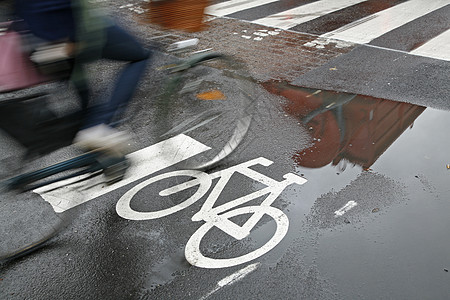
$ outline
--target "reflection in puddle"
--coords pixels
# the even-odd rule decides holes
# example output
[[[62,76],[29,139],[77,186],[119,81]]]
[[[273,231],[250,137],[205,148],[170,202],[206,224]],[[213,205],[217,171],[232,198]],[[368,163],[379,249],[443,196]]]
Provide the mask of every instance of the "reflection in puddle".
[[[425,107],[365,96],[301,88],[282,83],[270,82],[263,85],[270,92],[284,97],[288,100],[285,105],[286,112],[301,120],[300,124],[309,130],[313,145],[297,152],[293,158],[297,165],[308,168],[320,168],[330,164],[334,166],[339,166],[340,171],[344,170],[347,163],[360,166],[365,170],[369,169],[375,162],[404,131],[413,124],[414,120],[424,111]]]
[[[375,217],[378,211],[384,211],[394,203],[405,201],[402,183],[410,184],[411,178],[405,177],[405,172],[410,175],[414,173],[413,169],[397,159],[393,162],[392,157],[398,157],[398,150],[386,151],[397,140],[401,140],[400,145],[410,144],[411,139],[404,141],[398,138],[415,130],[407,130],[424,111],[426,107],[363,96],[301,88],[278,82],[267,82],[262,85],[270,92],[285,98],[284,110],[299,121],[298,125],[306,128],[310,135],[310,144],[298,150],[291,156],[297,167],[297,172],[309,181],[298,191],[293,190],[284,194],[291,202],[289,209],[284,210],[290,221],[290,230],[273,257],[273,262],[298,239],[309,239],[307,230],[303,230],[306,224],[309,228],[326,228],[363,222],[367,218]],[[350,203],[357,204],[340,216],[336,212]],[[304,260],[314,260],[314,255],[312,255]],[[346,168],[347,164],[355,167]],[[412,180],[417,179],[412,175]]]
[[[266,255],[275,263],[292,253],[301,253],[304,269],[311,265],[316,267],[322,275],[333,280],[335,285],[344,291],[353,290],[355,286],[362,287],[386,274],[391,274],[367,293],[374,296],[379,286],[388,286],[392,282],[409,288],[411,278],[405,275],[414,272],[416,284],[436,282],[436,293],[444,293],[448,290],[442,276],[447,267],[449,248],[448,229],[450,225],[448,214],[450,208],[449,193],[450,165],[448,130],[450,123],[449,111],[439,110],[403,103],[360,96],[298,88],[281,83],[268,82],[263,85],[269,92],[286,98],[284,109],[310,131],[311,143],[291,156],[296,165],[297,172],[303,175],[309,181],[298,191],[292,190],[284,195],[291,203],[284,211],[289,218],[290,226],[288,234],[274,252]],[[360,272],[362,266],[371,271],[366,274]],[[356,167],[344,169],[345,163],[351,164]],[[424,262],[418,267],[410,262]],[[407,277],[407,282],[400,279]]]
[[[450,125],[449,111],[441,111],[415,105],[363,96],[300,88],[277,82],[270,82],[262,84],[268,91],[286,98],[284,110],[299,120],[299,124],[309,130],[311,143],[291,156],[297,167],[297,172],[309,180],[298,194],[294,192],[287,197],[293,199],[289,219],[301,227],[299,215],[311,214],[311,208],[316,207],[315,219],[320,213],[322,220],[335,218],[335,210],[343,207],[351,200],[357,202],[358,206],[345,213],[345,217],[353,213],[370,215],[374,211],[382,211],[392,204],[392,199],[402,199],[405,192],[411,200],[419,197],[428,201],[448,195],[448,170],[449,158],[447,150],[449,146],[447,129]],[[338,217],[331,223],[335,224],[342,218]],[[347,164],[355,168],[345,168]],[[408,130],[414,124],[414,130]],[[324,207],[317,209],[318,204]]]

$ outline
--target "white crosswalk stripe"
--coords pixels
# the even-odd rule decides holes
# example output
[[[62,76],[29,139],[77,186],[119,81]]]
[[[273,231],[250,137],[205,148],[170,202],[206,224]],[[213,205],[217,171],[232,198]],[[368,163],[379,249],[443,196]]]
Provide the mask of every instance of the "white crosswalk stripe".
[[[428,42],[421,46],[410,52],[411,54],[439,59],[446,60],[450,61],[450,29],[432,39]]]
[[[450,13],[446,20],[434,20],[430,14],[438,10],[445,11],[450,10],[450,0],[408,0],[386,8],[381,6],[378,12],[368,15],[361,11],[361,17],[353,20],[339,28],[326,32],[327,28],[320,33],[325,32],[318,37],[317,41],[321,43],[325,40],[337,40],[357,44],[367,44],[401,27],[402,30],[412,22],[421,18],[427,18],[431,27],[434,21],[444,22],[443,27],[439,32],[435,32],[433,36],[426,36],[427,40],[420,41],[421,46],[410,51],[411,54],[450,61]],[[369,0],[318,0],[294,7],[283,11],[250,21],[265,26],[287,30],[299,30],[293,27],[318,19],[338,11],[349,9],[355,10],[355,6],[368,4]],[[264,5],[274,5],[278,2],[281,8],[287,2],[271,0],[229,0],[210,6],[207,11],[208,14],[221,17],[260,7],[262,17],[264,12]]]
[[[276,2],[279,0],[231,0],[229,1],[223,2],[207,7],[206,12],[208,14],[216,16],[223,16],[227,15],[243,10],[259,6],[270,3]]]
[[[431,1],[427,0],[411,0],[381,11],[381,12],[371,15],[367,17],[349,24],[338,29],[323,35],[322,37],[332,38],[360,44],[368,43],[374,39],[382,35],[387,32],[399,27],[420,17],[444,6],[449,4],[449,0],[435,0]]]
[[[320,17],[326,14],[366,1],[367,0],[343,0],[339,1],[333,0],[321,0],[292,9],[260,19],[255,20],[254,23],[262,25],[284,29],[288,29],[300,24]]]

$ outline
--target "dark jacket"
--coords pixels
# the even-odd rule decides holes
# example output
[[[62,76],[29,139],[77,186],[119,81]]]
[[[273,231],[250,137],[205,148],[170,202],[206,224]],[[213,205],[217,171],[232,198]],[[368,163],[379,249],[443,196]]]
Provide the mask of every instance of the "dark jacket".
[[[24,19],[29,28],[34,35],[46,40],[53,41],[67,39],[74,41],[75,39],[75,26],[71,0],[16,0],[16,13],[20,18]]]

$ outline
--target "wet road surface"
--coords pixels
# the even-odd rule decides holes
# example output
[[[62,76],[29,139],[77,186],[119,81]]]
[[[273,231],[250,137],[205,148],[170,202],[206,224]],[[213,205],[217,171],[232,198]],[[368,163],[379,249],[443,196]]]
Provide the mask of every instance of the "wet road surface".
[[[120,188],[102,197],[83,205],[81,213],[70,229],[37,253],[2,266],[2,293],[12,299],[27,297],[56,295],[69,299],[94,298],[184,298],[187,292],[189,298],[215,297],[221,299],[239,294],[246,298],[274,298],[278,295],[289,298],[379,298],[392,297],[443,298],[448,292],[448,241],[447,237],[448,181],[447,157],[444,150],[446,133],[442,129],[448,126],[448,112],[375,98],[304,89],[282,83],[264,83],[264,89],[283,96],[271,98],[258,115],[253,130],[240,153],[220,170],[261,156],[275,162],[271,167],[253,167],[257,171],[281,182],[284,173],[291,172],[306,179],[306,184],[286,188],[272,206],[282,209],[289,220],[289,230],[280,243],[265,255],[247,264],[221,269],[207,269],[190,266],[184,258],[186,240],[198,229],[199,223],[189,220],[202,204],[195,204],[175,215],[155,220],[132,221],[120,218],[115,210],[116,201],[131,187]],[[274,222],[264,218],[249,237],[239,242],[234,241],[219,231],[212,232],[205,239],[203,249],[207,254],[224,258],[237,256],[262,246],[275,232]],[[218,201],[222,204],[263,187],[250,179],[240,176],[229,181],[229,187]],[[152,200],[152,211],[158,203],[157,191],[162,187],[149,187],[136,202]],[[397,117],[388,118],[385,108]],[[268,288],[267,283],[276,284],[277,288]]]
[[[225,299],[231,298],[256,299],[447,299],[449,294],[450,242],[448,236],[450,203],[448,143],[449,107],[445,97],[448,85],[444,81],[435,87],[436,97],[427,90],[426,98],[412,97],[402,102],[389,100],[376,94],[359,95],[357,88],[348,93],[327,86],[305,85],[310,88],[302,88],[296,83],[263,80],[257,84],[258,104],[251,130],[239,151],[217,169],[209,171],[210,175],[259,158],[274,162],[267,166],[255,164],[249,168],[281,183],[289,172],[308,181],[286,187],[271,205],[283,212],[289,221],[287,232],[275,247],[262,256],[242,264],[221,268],[196,267],[186,261],[186,243],[205,223],[190,220],[202,207],[206,196],[187,208],[168,216],[151,220],[129,220],[118,215],[116,205],[120,198],[140,181],[177,169],[170,167],[113,190],[107,194],[81,205],[79,214],[70,228],[37,253],[0,266],[0,297],[6,299]],[[274,236],[280,235],[273,219],[266,215],[256,225],[250,236],[239,241],[215,228],[205,234],[200,247],[204,255],[220,259],[241,256],[260,248]],[[217,200],[216,207],[261,189],[267,185],[243,174],[234,174]],[[160,190],[180,182],[179,178],[170,178],[145,188],[136,196],[133,208],[137,210],[164,208],[167,200],[157,194]],[[134,148],[138,150],[153,144],[152,128],[139,125],[152,116],[150,112],[135,118],[129,128],[136,136]],[[154,87],[144,85],[137,95],[137,102],[129,109],[134,112],[146,105]],[[324,66],[324,70],[346,66],[344,55]],[[233,221],[242,226],[251,214],[232,216]],[[342,82],[353,82],[351,89],[359,86],[349,71],[349,81],[342,75]],[[176,204],[185,199],[184,195],[169,198],[169,203]],[[319,78],[319,70],[297,80]],[[105,78],[96,79],[99,85],[108,81],[109,70],[104,70]],[[433,60],[432,64],[448,70],[446,63]],[[259,206],[264,198],[253,199],[248,205]],[[410,91],[414,96],[420,94],[420,88]]]

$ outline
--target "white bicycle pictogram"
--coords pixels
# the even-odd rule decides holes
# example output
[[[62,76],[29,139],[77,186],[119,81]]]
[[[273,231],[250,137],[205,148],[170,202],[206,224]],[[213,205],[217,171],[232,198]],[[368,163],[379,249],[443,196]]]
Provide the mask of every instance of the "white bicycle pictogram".
[[[189,238],[185,248],[185,256],[189,263],[195,266],[203,268],[222,268],[234,266],[251,261],[265,254],[274,248],[284,237],[287,233],[289,225],[288,216],[281,210],[271,206],[287,186],[294,184],[303,185],[307,180],[293,173],[284,174],[282,181],[277,181],[249,168],[256,165],[268,166],[274,163],[266,158],[260,157],[220,171],[210,174],[201,171],[189,170],[178,170],[155,176],[137,185],[124,194],[117,203],[116,210],[120,217],[132,220],[143,220],[156,219],[170,215],[187,207],[199,200],[208,192],[214,178],[218,180],[199,211],[192,217],[192,221],[202,221],[206,222]],[[232,258],[210,258],[203,255],[200,250],[200,244],[203,238],[214,226],[239,241],[246,237],[264,215],[271,217],[276,223],[276,230],[272,238],[261,247],[247,254]],[[181,203],[166,209],[150,212],[135,211],[130,205],[133,198],[144,187],[161,180],[181,176],[188,176],[194,178],[188,181],[166,189],[160,192],[160,196],[168,196],[193,187],[198,186],[194,194]],[[216,201],[231,178],[235,173],[239,173],[265,185],[266,187],[215,207]],[[230,218],[245,214],[251,214],[250,218],[241,226],[233,222]],[[261,204],[241,207],[244,203],[265,196]]]

